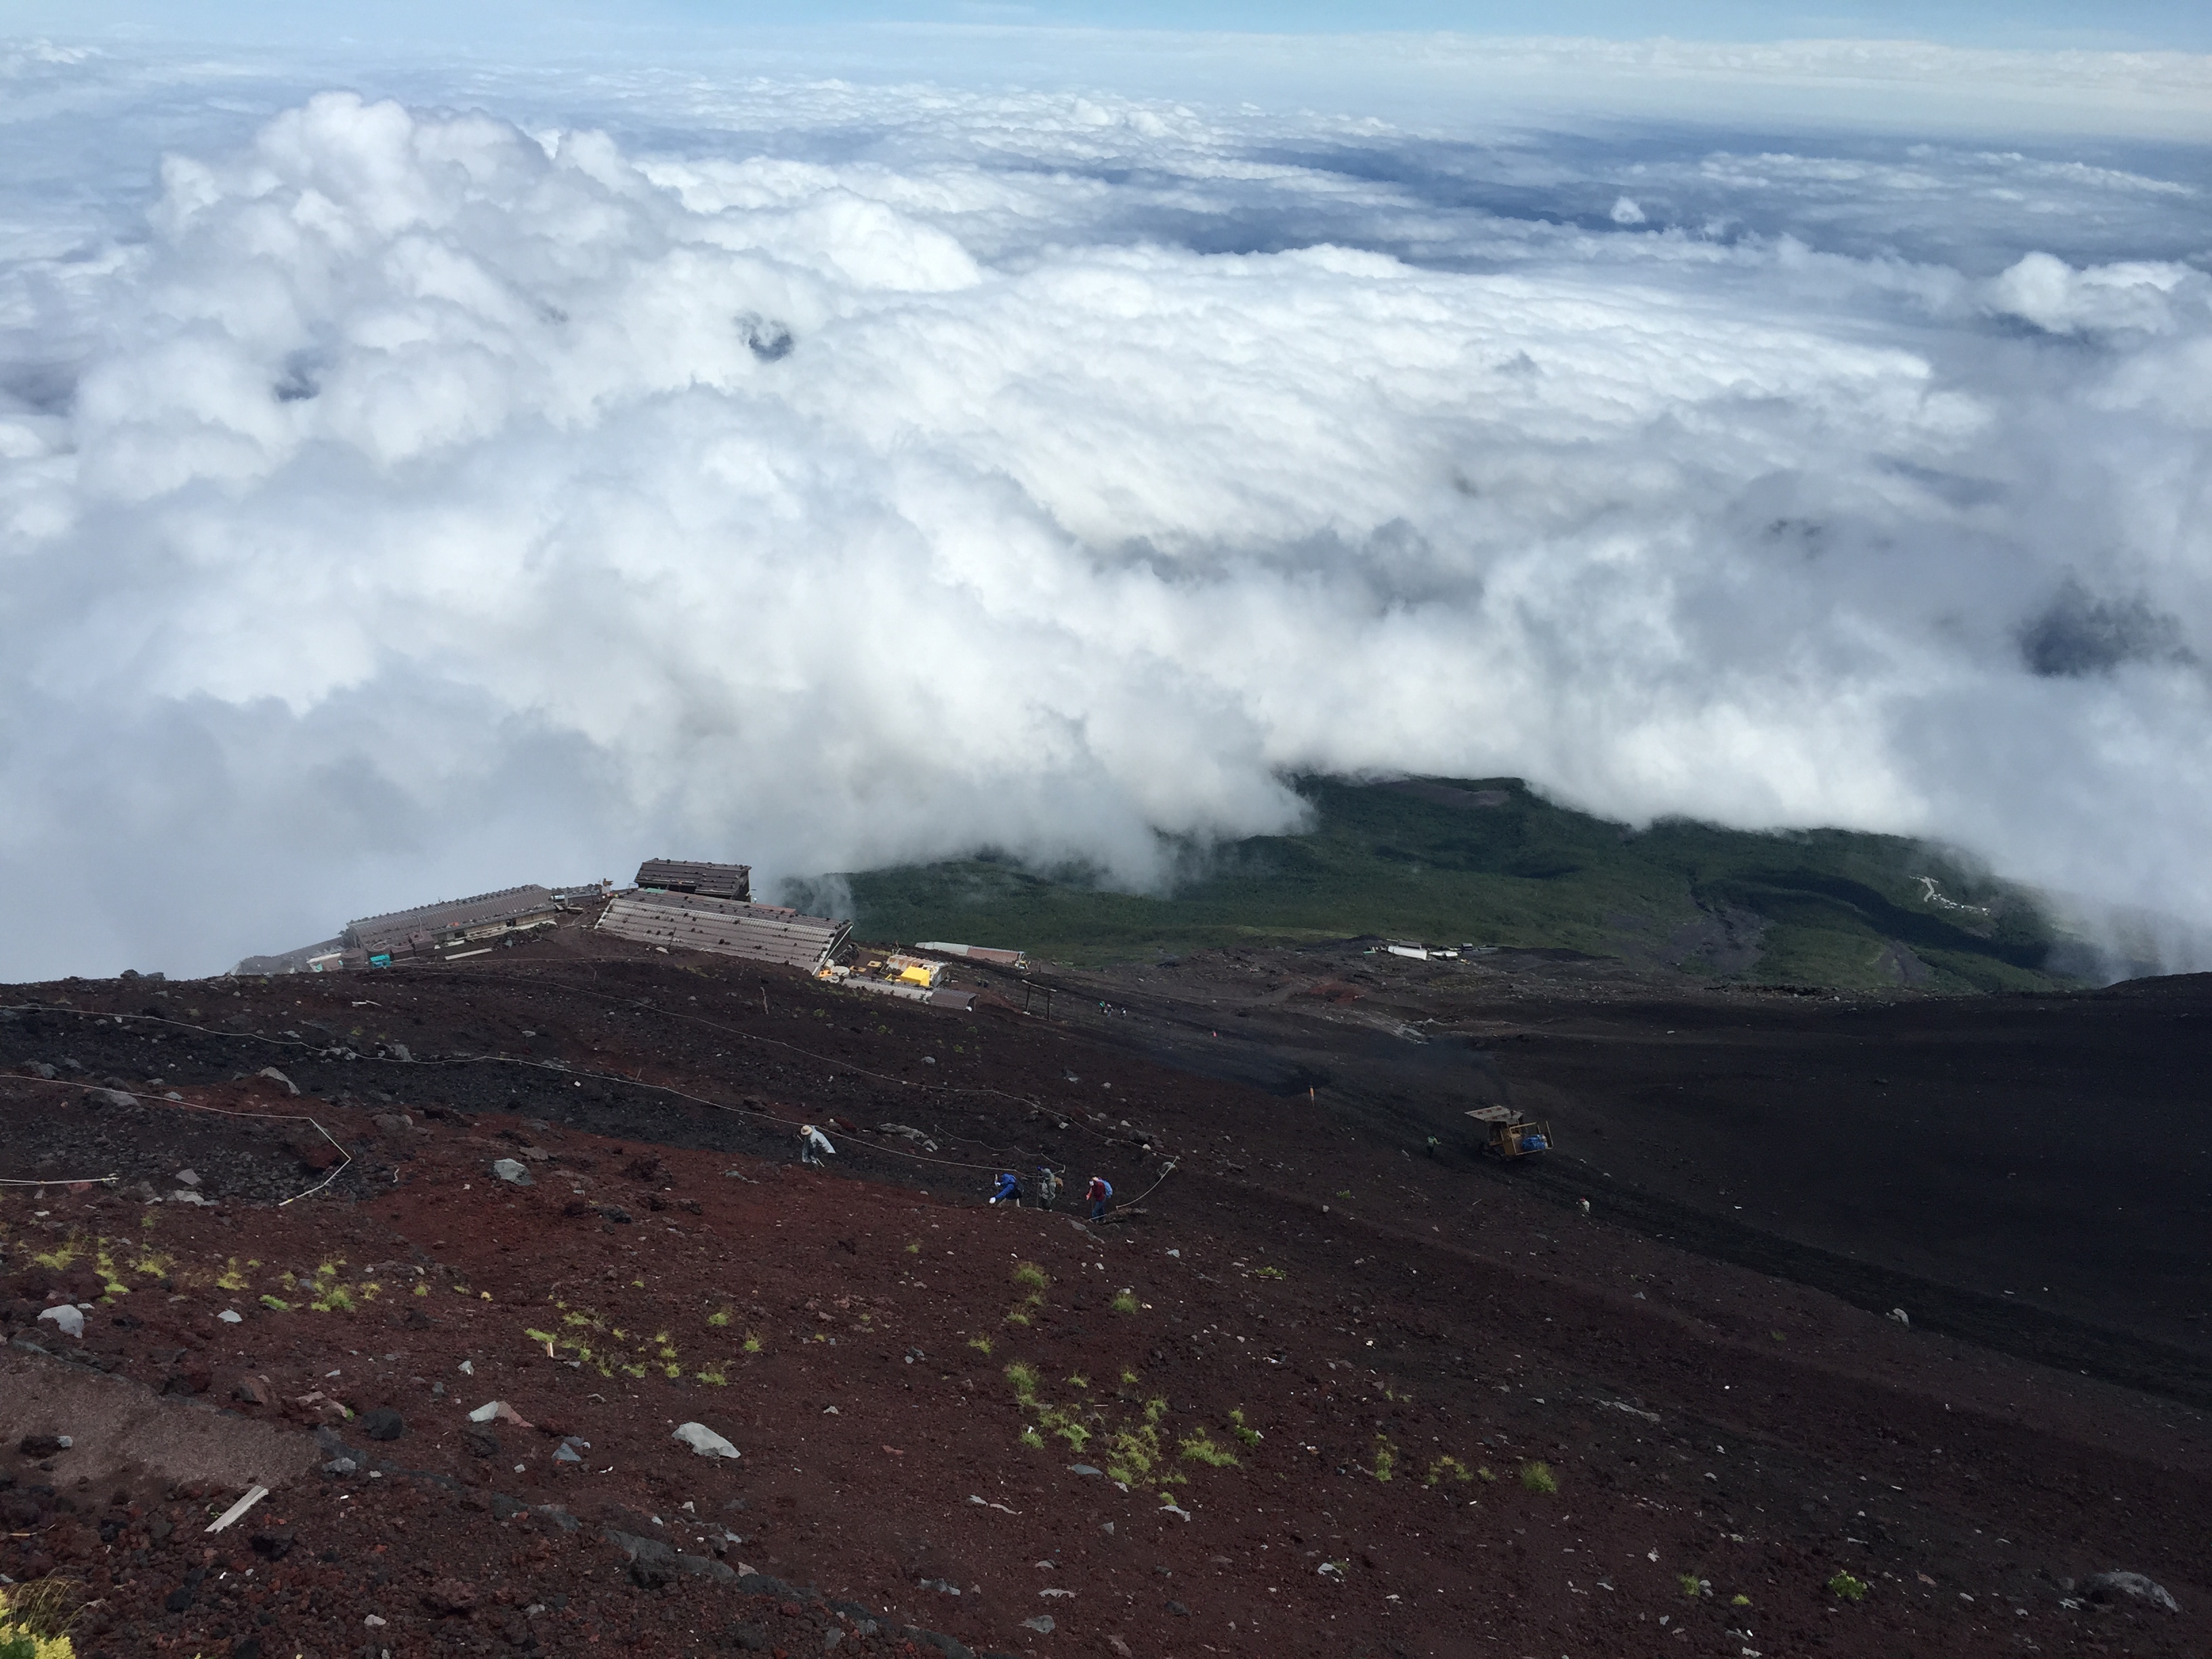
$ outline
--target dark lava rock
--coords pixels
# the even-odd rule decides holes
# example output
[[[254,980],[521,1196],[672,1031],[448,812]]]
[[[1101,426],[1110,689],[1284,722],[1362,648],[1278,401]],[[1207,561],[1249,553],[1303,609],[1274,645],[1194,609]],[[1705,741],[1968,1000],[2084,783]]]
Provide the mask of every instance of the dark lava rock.
[[[359,1431],[371,1440],[384,1442],[394,1441],[402,1436],[404,1427],[404,1419],[398,1412],[389,1407],[377,1407],[364,1413],[356,1425]]]
[[[271,1562],[281,1560],[295,1545],[298,1529],[291,1524],[265,1528],[255,1533],[251,1539],[252,1547],[256,1553]]]
[[[756,1652],[769,1651],[771,1642],[768,1631],[759,1624],[740,1623],[732,1626],[729,1632],[729,1641],[740,1650]]]
[[[70,1443],[65,1437],[46,1435],[25,1435],[19,1443],[18,1450],[23,1455],[34,1458],[46,1458],[68,1449]]]

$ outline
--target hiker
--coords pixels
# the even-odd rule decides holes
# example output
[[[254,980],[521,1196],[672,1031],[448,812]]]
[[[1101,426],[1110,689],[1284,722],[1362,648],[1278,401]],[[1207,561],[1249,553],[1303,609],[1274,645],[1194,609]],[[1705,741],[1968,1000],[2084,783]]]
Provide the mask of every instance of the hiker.
[[[1439,1158],[1439,1138],[1432,1134],[1426,1138],[1426,1152],[1428,1157],[1432,1159]]]
[[[1048,1212],[1054,1208],[1059,1193],[1059,1182],[1054,1171],[1048,1166],[1036,1166],[1036,1200],[1037,1207]]]
[[[801,1125],[799,1134],[802,1164],[813,1167],[823,1167],[819,1154],[835,1156],[836,1149],[818,1128],[810,1123]]]
[[[1002,1172],[998,1176],[996,1188],[988,1201],[989,1205],[994,1206],[1002,1202],[1011,1202],[1018,1206],[1022,1200],[1022,1188],[1018,1179],[1012,1172]]]
[[[1107,1206],[1112,1196],[1113,1188],[1103,1176],[1094,1175],[1086,1188],[1085,1196],[1091,1203],[1090,1218],[1095,1221],[1103,1218],[1106,1212]]]

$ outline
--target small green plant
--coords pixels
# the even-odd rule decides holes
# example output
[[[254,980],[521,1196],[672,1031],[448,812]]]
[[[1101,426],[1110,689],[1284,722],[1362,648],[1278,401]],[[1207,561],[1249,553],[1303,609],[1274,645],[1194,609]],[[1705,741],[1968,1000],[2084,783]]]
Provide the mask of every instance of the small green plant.
[[[988,1337],[979,1335],[969,1339],[967,1346],[979,1352],[987,1357],[991,1354],[993,1348],[992,1340]]]
[[[1230,1414],[1233,1434],[1248,1447],[1258,1445],[1263,1437],[1262,1432],[1251,1427],[1246,1423],[1242,1407],[1232,1408]]]
[[[1425,1484],[1433,1487],[1443,1480],[1448,1479],[1464,1483],[1472,1477],[1467,1467],[1455,1457],[1446,1455],[1437,1458],[1428,1471]]]
[[[1254,1269],[1254,1275],[1260,1278],[1278,1280],[1284,1279],[1286,1276],[1285,1270],[1269,1266]]]
[[[726,1376],[720,1369],[708,1369],[696,1372],[694,1376],[697,1382],[717,1387],[725,1386],[727,1380]]]
[[[1066,1380],[1068,1385],[1075,1388],[1087,1389],[1090,1385],[1088,1377],[1080,1372],[1070,1375]]]
[[[1035,1403],[1039,1375],[1034,1367],[1024,1362],[1012,1362],[1005,1368],[1004,1374],[1013,1389],[1017,1400],[1025,1407]]]
[[[1371,1472],[1376,1481],[1387,1483],[1395,1477],[1397,1458],[1397,1449],[1387,1436],[1377,1435],[1376,1439],[1374,1467]]]
[[[1522,1463],[1520,1473],[1521,1485],[1528,1492],[1543,1495],[1554,1495],[1558,1490],[1558,1483],[1547,1464],[1540,1460]]]
[[[1139,1375],[1133,1370],[1125,1369],[1121,1374],[1120,1380],[1122,1386],[1126,1388],[1133,1388],[1139,1381]]]
[[[1125,1315],[1133,1315],[1139,1310],[1140,1305],[1133,1293],[1127,1289],[1116,1293],[1110,1302],[1109,1306],[1115,1312]]]
[[[1497,1477],[1488,1467],[1481,1466],[1476,1469],[1476,1479],[1486,1484],[1493,1484]]]
[[[1019,1437],[1021,1443],[1033,1449],[1043,1449],[1045,1443],[1036,1426],[1024,1426]]]
[[[240,1291],[248,1288],[248,1284],[240,1269],[238,1260],[234,1256],[228,1259],[224,1271],[215,1281],[216,1287],[229,1291]]]
[[[1694,1573],[1683,1573],[1677,1575],[1678,1583],[1686,1597],[1693,1598],[1698,1596],[1703,1581]]]
[[[1340,1199],[1349,1200],[1353,1196],[1349,1189],[1337,1191],[1335,1196]]]
[[[66,1632],[80,1610],[71,1603],[78,1590],[73,1580],[51,1576],[30,1584],[11,1586],[0,1590],[0,1659],[73,1659],[74,1649]]]
[[[708,1316],[706,1322],[712,1328],[720,1328],[727,1326],[730,1322],[730,1316],[726,1310],[718,1310]]]
[[[907,1254],[919,1254],[921,1247],[918,1242],[908,1242],[904,1248]]]
[[[287,1313],[293,1310],[293,1305],[272,1295],[265,1294],[258,1298],[260,1304],[274,1312]]]
[[[663,1364],[664,1376],[672,1380],[679,1379],[683,1375],[683,1369],[680,1364],[671,1363]]]
[[[1730,1606],[1737,1607],[1745,1607],[1752,1605],[1750,1598],[1744,1594],[1739,1593],[1731,1597]]]
[[[412,1293],[418,1297],[428,1297],[430,1292],[427,1282],[418,1281],[413,1288]]]
[[[1235,1453],[1212,1442],[1205,1431],[1200,1430],[1183,1438],[1178,1448],[1181,1455],[1186,1459],[1200,1462],[1213,1468],[1238,1468],[1239,1461]]]
[[[757,1355],[763,1352],[763,1345],[757,1334],[748,1333],[742,1344],[742,1351],[748,1355]]]
[[[1020,1261],[1013,1267],[1012,1274],[1014,1282],[1030,1290],[1042,1291],[1049,1284],[1048,1276],[1036,1264],[1028,1261]]]
[[[1847,1571],[1839,1571],[1827,1581],[1826,1588],[1841,1599],[1855,1603],[1863,1601],[1869,1591],[1869,1584]]]

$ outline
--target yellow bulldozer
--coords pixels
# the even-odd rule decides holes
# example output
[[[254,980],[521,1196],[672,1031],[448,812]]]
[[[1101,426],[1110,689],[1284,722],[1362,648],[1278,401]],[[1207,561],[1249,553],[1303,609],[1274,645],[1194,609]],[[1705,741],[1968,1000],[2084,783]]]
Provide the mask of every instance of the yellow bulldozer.
[[[1488,1132],[1481,1150],[1492,1156],[1509,1160],[1549,1151],[1553,1144],[1548,1122],[1526,1118],[1510,1108],[1500,1104],[1470,1109],[1466,1115]]]

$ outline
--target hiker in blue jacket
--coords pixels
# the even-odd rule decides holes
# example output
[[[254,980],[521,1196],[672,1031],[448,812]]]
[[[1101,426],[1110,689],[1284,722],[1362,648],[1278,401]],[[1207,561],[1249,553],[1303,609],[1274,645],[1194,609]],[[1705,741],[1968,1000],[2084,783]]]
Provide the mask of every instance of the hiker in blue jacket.
[[[1084,1195],[1092,1203],[1089,1217],[1093,1220],[1103,1219],[1113,1194],[1111,1185],[1103,1176],[1094,1175]]]
[[[1006,1201],[1019,1206],[1022,1197],[1022,1188],[1018,1179],[1012,1172],[1003,1172],[998,1176],[996,1189],[988,1202],[993,1206]]]

